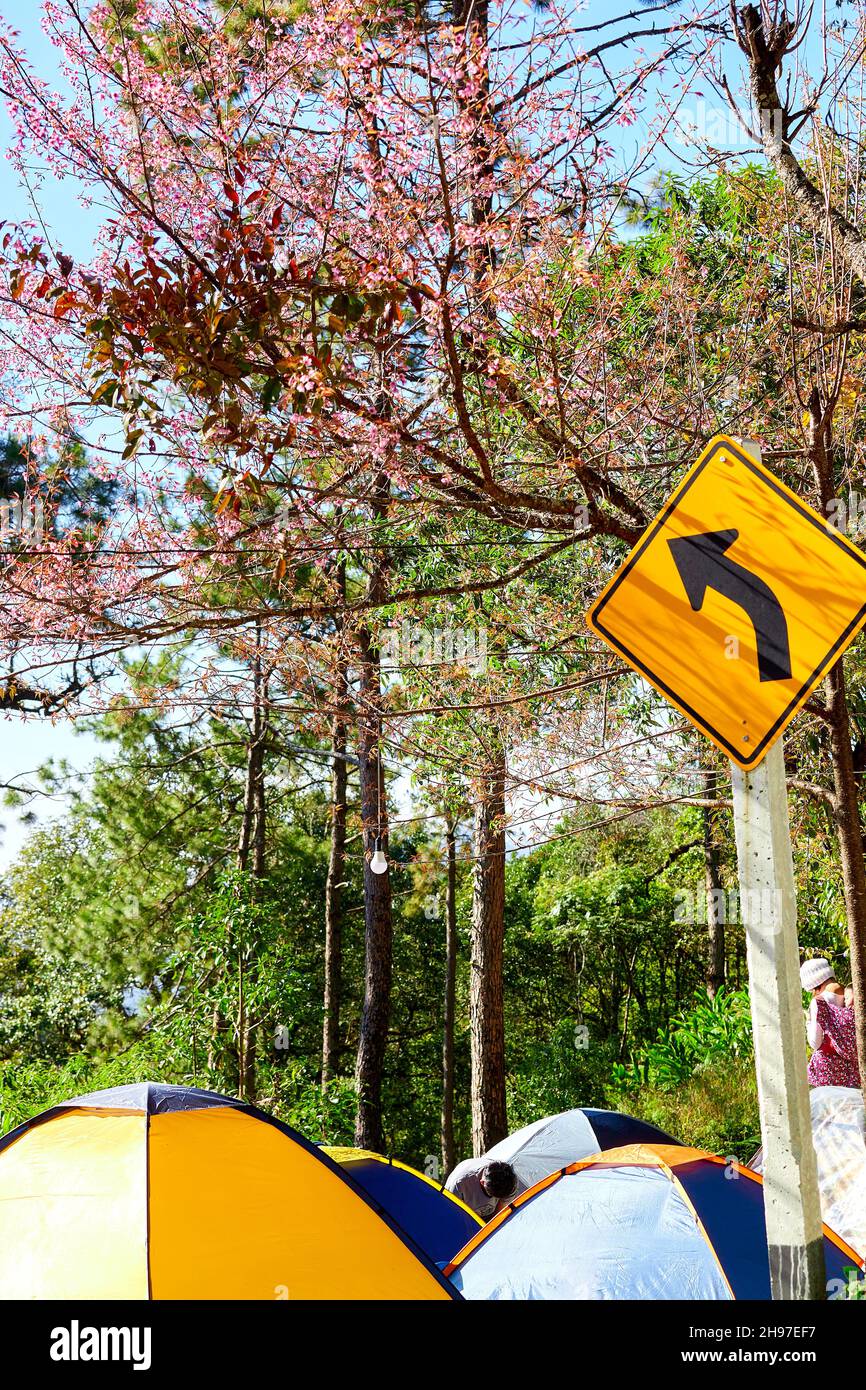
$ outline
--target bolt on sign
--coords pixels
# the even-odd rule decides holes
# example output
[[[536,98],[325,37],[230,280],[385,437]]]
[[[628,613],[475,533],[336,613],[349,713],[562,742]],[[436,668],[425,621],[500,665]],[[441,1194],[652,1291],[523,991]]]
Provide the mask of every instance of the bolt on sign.
[[[746,770],[757,765],[866,621],[866,556],[732,439],[720,435],[712,440],[586,615],[589,626],[738,765]]]

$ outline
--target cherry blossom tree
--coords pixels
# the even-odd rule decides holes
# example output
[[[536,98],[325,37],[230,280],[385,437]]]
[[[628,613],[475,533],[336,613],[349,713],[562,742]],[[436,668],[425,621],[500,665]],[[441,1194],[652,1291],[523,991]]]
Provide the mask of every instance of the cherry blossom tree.
[[[382,624],[403,608],[503,592],[593,537],[633,541],[648,518],[640,476],[642,427],[655,418],[651,389],[624,394],[608,372],[612,317],[592,267],[632,178],[639,174],[671,113],[661,108],[623,145],[661,74],[684,91],[701,66],[693,39],[719,34],[714,5],[684,21],[666,3],[593,24],[567,6],[528,7],[520,1],[410,7],[353,0],[246,8],[242,25],[205,0],[104,0],[93,5],[46,3],[45,25],[60,51],[68,93],[57,93],[34,72],[11,29],[2,33],[3,90],[18,131],[13,158],[35,191],[32,222],[2,230],[2,282],[8,325],[0,358],[6,421],[26,415],[29,433],[46,442],[75,430],[89,440],[97,466],[128,498],[99,554],[52,541],[5,579],[3,631],[33,633],[32,660],[57,664],[86,642],[93,658],[190,634],[222,651],[258,632],[264,645],[297,643],[298,660],[340,627],[357,679],[355,713],[366,852],[388,836],[383,760]],[[501,994],[506,747],[493,724],[476,786],[474,1141],[480,1149],[500,1138],[506,1125]],[[388,1029],[392,932],[389,882],[366,870],[367,974],[358,1062],[358,1143],[382,1144],[381,1072]],[[77,266],[38,213],[40,171],[73,179],[104,220],[91,261]],[[509,540],[476,566],[440,562],[435,575],[400,564],[400,543],[411,533],[442,542],[470,517]],[[579,336],[567,331],[583,284],[586,321]],[[200,673],[202,694],[223,677],[217,656]]]

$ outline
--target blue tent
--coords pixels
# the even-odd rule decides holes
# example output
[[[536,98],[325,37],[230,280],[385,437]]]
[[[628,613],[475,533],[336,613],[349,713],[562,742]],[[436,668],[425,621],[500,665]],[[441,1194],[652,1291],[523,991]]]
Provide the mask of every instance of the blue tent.
[[[369,1151],[350,1148],[325,1147],[324,1152],[341,1165],[372,1201],[394,1220],[435,1263],[444,1265],[477,1233],[482,1223],[470,1208],[436,1182],[411,1167]]]

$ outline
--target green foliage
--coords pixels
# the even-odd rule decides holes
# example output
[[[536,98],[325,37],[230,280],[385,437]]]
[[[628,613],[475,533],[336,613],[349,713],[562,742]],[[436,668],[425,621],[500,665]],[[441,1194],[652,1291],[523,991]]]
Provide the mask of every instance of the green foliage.
[[[627,1066],[618,1063],[614,1070],[614,1082],[626,1089],[649,1084],[661,1090],[672,1090],[704,1070],[732,1058],[751,1058],[753,1051],[752,1027],[747,990],[729,991],[721,986],[712,999],[705,989],[697,992],[694,1006],[671,1019],[664,1029],[660,1029],[657,1040],[641,1049]]]
[[[673,1088],[647,1084],[620,1089],[613,1083],[608,1092],[608,1105],[646,1120],[682,1142],[727,1157],[734,1156],[744,1163],[750,1159],[760,1144],[757,1092],[754,1066],[749,1059],[720,1057]]]
[[[0,1059],[13,1059],[17,1062],[33,1058],[60,1060],[86,1046],[106,1005],[106,993],[99,978],[76,962],[61,959],[30,934],[17,931],[12,924],[6,923],[0,935]]]
[[[183,683],[184,653],[164,651],[155,659],[139,661],[128,673],[141,709],[125,699],[88,727],[106,746],[83,791],[73,790],[66,815],[35,830],[6,877],[0,961],[0,1081],[7,1126],[64,1096],[125,1081],[152,1079],[207,1086],[237,1094],[243,1024],[254,1048],[256,1101],[314,1139],[351,1143],[355,1108],[353,1069],[364,988],[364,928],[360,846],[351,837],[345,872],[341,1054],[336,1076],[323,1097],[320,1079],[323,973],[323,912],[329,816],[317,760],[281,751],[316,743],[273,717],[267,764],[266,874],[260,879],[236,870],[237,818],[243,790],[246,729],[217,717],[187,727],[151,697]],[[679,920],[676,896],[703,883],[699,812],[691,807],[606,821],[586,811],[561,822],[561,837],[508,861],[506,872],[505,1004],[509,1117],[512,1126],[576,1105],[655,1107],[672,1133],[716,1143],[754,1127],[746,1089],[726,1130],[714,1061],[744,1054],[742,1040],[721,999],[682,1014],[704,974],[704,927]],[[440,839],[395,830],[389,843],[395,924],[392,1013],[383,1084],[386,1147],[423,1169],[439,1151],[445,938]],[[458,855],[458,933],[455,1123],[459,1152],[470,1152],[469,946],[471,863]],[[47,791],[69,794],[66,768],[49,766],[42,777]],[[629,1090],[628,1057],[645,1060],[642,1088]],[[740,929],[728,928],[731,953]],[[674,1068],[685,1080],[671,1090]]]
[[[64,819],[35,830],[6,879],[4,933],[0,948],[0,1059],[7,1126],[67,1095],[131,1080],[160,1079],[237,1092],[240,1000],[256,1051],[257,1102],[315,1139],[351,1143],[355,1103],[352,1071],[363,992],[363,922],[359,855],[351,852],[346,866],[341,1067],[324,1098],[320,1082],[323,968],[322,910],[327,852],[327,811],[320,791],[289,784],[270,796],[266,877],[256,880],[231,868],[235,825],[223,812],[243,783],[243,747],[233,729],[215,722],[196,737],[164,717],[120,707],[93,726],[108,750]],[[510,1124],[515,1126],[563,1109],[592,1104],[649,1112],[672,1133],[717,1148],[747,1147],[756,1124],[749,1089],[727,1096],[723,1057],[734,1067],[749,1054],[744,995],[723,993],[682,1012],[703,974],[703,927],[677,921],[676,893],[703,882],[694,808],[609,824],[563,821],[564,837],[509,861],[506,872],[505,1000]],[[394,833],[390,849],[395,915],[393,1011],[383,1090],[387,1148],[423,1168],[439,1148],[444,948],[438,841]],[[471,909],[471,866],[458,859],[458,1023],[455,1041],[457,1143],[469,1152],[468,940]],[[178,666],[165,658],[138,667],[137,678],[151,687],[178,679]],[[46,782],[62,784],[62,769],[48,769]],[[440,897],[431,911],[431,883]]]
[[[87,1092],[149,1080],[179,1081],[183,1079],[166,1070],[164,1061],[150,1040],[143,1040],[109,1058],[95,1057],[87,1051],[74,1053],[59,1066],[42,1060],[23,1063],[0,1062],[0,1133],[4,1133],[56,1103]]]
[[[157,1003],[149,1010],[149,1025],[159,1037],[176,1067],[193,1073],[199,1083],[235,1094],[239,1085],[238,1066],[242,1047],[241,1030],[254,1029],[260,1090],[287,1103],[315,1077],[315,1067],[291,1067],[314,1054],[321,1031],[321,974],[316,954],[304,940],[305,914],[311,915],[321,895],[323,865],[319,848],[294,837],[293,852],[274,879],[258,879],[234,869],[220,873],[199,910],[180,926],[178,949],[169,957],[160,978],[161,992]]]
[[[747,1162],[760,1144],[751,1019],[747,991],[720,988],[712,1000],[704,989],[697,991],[693,1007],[671,1018],[655,1040],[634,1052],[628,1064],[616,1063],[612,1069],[608,1095],[610,1105],[650,1121],[684,1143]]]
[[[616,1053],[616,1040],[604,1039],[593,1041],[581,1031],[582,1024],[562,1019],[551,1031],[550,1039],[525,1041],[510,1069],[508,1089],[509,1128],[515,1129],[547,1114],[554,1114],[578,1105],[606,1107],[610,1087],[611,1066]]]

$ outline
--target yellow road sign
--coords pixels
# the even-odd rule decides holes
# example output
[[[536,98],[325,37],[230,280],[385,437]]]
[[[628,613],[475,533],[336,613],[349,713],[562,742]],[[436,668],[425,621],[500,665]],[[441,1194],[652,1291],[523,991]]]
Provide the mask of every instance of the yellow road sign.
[[[730,438],[718,436],[710,443],[593,606],[587,618],[590,627],[742,768],[755,767],[866,621],[866,556]]]

